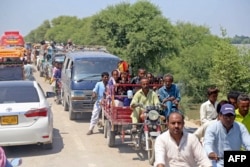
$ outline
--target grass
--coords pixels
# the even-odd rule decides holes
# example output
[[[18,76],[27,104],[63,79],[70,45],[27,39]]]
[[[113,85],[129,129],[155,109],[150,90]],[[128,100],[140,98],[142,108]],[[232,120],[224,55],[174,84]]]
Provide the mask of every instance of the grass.
[[[200,118],[200,114],[199,112],[200,108],[200,104],[192,104],[187,107],[185,107],[184,113],[186,117],[190,120],[199,120]]]

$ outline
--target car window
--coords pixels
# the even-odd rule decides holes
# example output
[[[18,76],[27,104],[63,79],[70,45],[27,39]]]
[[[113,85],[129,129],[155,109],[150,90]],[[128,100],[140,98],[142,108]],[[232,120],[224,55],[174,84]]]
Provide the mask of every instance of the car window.
[[[86,59],[79,59],[75,61],[74,68],[74,74],[77,76],[87,74],[96,74],[100,75],[103,72],[110,72],[115,69],[117,68],[118,60],[119,59],[101,58],[88,58],[90,59],[84,58]]]
[[[63,72],[67,71],[65,70],[70,68],[68,67],[69,65],[70,59],[69,58],[63,63],[66,65],[63,65]]]
[[[61,56],[57,56],[59,57],[56,57],[55,56],[54,61],[59,62],[63,62],[65,57]]]
[[[20,103],[35,102],[39,102],[39,97],[37,92],[35,88],[33,87],[22,87],[17,86],[15,87],[0,87],[0,103]]]

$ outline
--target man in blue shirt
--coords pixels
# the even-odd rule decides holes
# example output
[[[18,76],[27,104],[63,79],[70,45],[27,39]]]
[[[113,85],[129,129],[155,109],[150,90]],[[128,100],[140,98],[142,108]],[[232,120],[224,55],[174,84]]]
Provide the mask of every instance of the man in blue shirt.
[[[93,134],[93,130],[98,121],[100,112],[101,110],[101,104],[100,104],[104,94],[109,78],[109,73],[107,72],[103,72],[101,76],[102,77],[102,81],[96,83],[96,84],[93,90],[92,97],[93,99],[97,97],[97,99],[95,103],[94,104],[91,118],[89,130],[87,134],[88,135],[89,135]]]
[[[163,76],[164,81],[164,85],[160,88],[158,92],[160,101],[164,104],[166,105],[165,114],[166,118],[172,111],[177,111],[178,109],[178,103],[179,103],[181,99],[180,92],[176,84],[173,84],[173,82],[174,80],[172,75],[171,74],[167,74]]]
[[[242,146],[246,150],[250,150],[250,136],[245,126],[242,124],[234,121],[235,119],[235,109],[233,105],[229,104],[224,104],[221,108],[219,115],[219,120],[212,124],[208,126],[208,127],[205,133],[204,142],[204,147],[210,159],[213,160],[213,166],[216,167],[223,167],[224,165],[224,151],[228,150],[241,150]]]

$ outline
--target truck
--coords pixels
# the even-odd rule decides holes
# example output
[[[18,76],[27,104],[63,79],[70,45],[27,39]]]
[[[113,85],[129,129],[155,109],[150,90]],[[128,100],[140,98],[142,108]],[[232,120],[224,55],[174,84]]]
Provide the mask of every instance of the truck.
[[[8,48],[4,47],[0,47],[0,81],[19,80],[23,80],[24,78],[23,68],[24,64],[23,62],[24,60],[24,48],[20,47],[21,48],[16,47]]]
[[[20,31],[6,31],[0,38],[0,46],[15,47],[24,47],[25,45],[24,37],[18,32]]]

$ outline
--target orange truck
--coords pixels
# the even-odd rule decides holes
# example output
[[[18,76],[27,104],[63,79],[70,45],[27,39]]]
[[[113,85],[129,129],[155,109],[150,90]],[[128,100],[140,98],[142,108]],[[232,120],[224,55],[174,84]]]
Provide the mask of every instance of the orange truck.
[[[23,36],[18,32],[20,31],[7,31],[1,36],[0,41],[0,46],[15,47],[23,47],[25,46],[25,42]]]
[[[24,79],[23,68],[24,52],[24,48],[20,47],[19,48],[17,47],[10,48],[0,47],[0,81],[13,80],[22,80]]]

